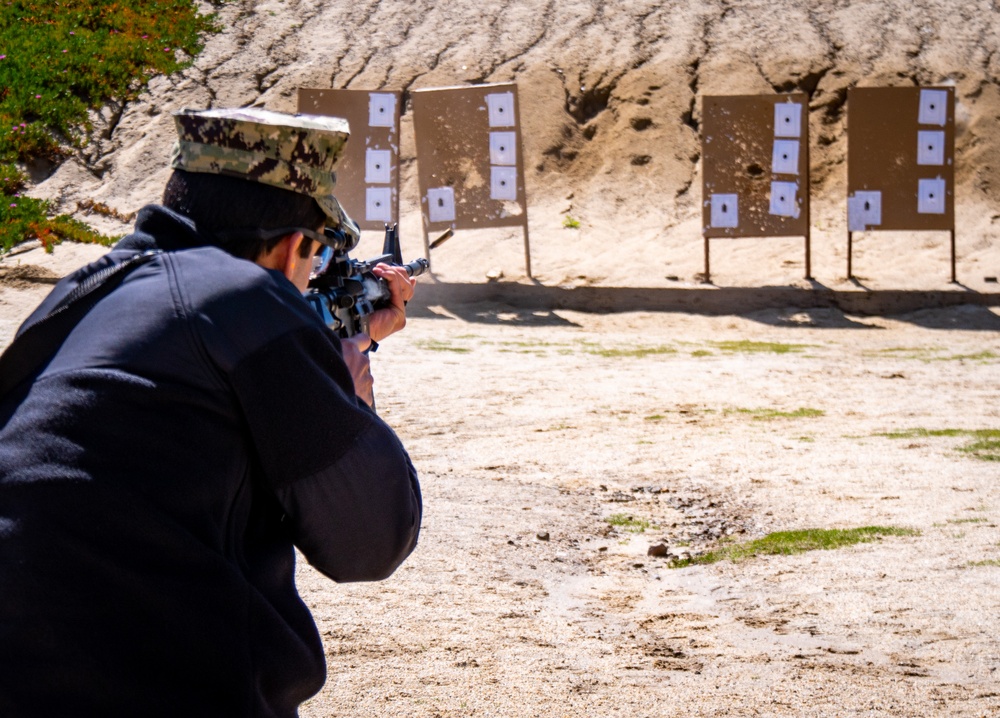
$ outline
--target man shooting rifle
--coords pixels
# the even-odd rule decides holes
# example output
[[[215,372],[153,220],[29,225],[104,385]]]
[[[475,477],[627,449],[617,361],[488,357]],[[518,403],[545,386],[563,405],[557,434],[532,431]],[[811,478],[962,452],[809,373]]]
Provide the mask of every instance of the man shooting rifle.
[[[325,680],[324,652],[315,624],[294,586],[295,550],[334,581],[380,580],[389,576],[417,544],[422,500],[414,468],[395,433],[372,411],[372,379],[365,349],[403,327],[414,283],[401,268],[381,265],[370,270],[389,286],[389,303],[368,317],[368,333],[341,340],[303,299],[316,253],[336,234],[357,233],[333,194],[336,163],[349,134],[344,120],[248,110],[183,111],[175,116],[179,136],[162,205],[143,208],[133,231],[104,257],[61,281],[25,324],[0,361],[0,716],[295,716],[299,704],[317,692]]]

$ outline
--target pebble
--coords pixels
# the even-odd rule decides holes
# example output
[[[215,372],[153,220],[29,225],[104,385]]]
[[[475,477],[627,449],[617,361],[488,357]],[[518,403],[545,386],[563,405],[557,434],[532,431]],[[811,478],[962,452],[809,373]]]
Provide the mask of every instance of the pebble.
[[[550,534],[547,532],[541,532],[536,534],[536,538],[540,541],[550,541]]]
[[[668,546],[664,543],[660,543],[658,544],[654,544],[649,546],[647,553],[648,556],[659,557],[668,556]]]
[[[620,491],[616,491],[609,497],[608,501],[622,503],[635,501],[635,497]]]

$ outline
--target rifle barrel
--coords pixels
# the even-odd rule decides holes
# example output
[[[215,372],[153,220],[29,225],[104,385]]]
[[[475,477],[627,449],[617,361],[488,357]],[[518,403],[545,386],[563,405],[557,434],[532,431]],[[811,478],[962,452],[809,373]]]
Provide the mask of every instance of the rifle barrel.
[[[418,258],[404,265],[404,267],[410,277],[418,276],[424,273],[429,267],[429,261],[425,258]]]

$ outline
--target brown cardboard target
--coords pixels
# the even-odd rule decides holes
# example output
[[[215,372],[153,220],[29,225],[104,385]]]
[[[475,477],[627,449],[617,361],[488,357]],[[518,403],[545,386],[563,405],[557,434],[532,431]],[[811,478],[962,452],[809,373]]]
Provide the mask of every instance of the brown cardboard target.
[[[348,120],[351,136],[337,169],[337,186],[335,192],[340,203],[363,230],[382,230],[386,223],[397,224],[399,220],[399,133],[401,106],[401,97],[399,92],[334,89],[312,89],[300,88],[298,94],[298,112],[342,117]]]
[[[417,90],[412,93],[412,103],[425,242],[430,234],[453,230],[519,226],[523,228],[529,277],[530,273],[527,238],[527,211],[517,88],[514,83]]]
[[[954,230],[954,87],[907,88],[851,88],[848,94],[848,232],[870,230]]]
[[[705,257],[705,281],[710,279],[709,238],[802,236],[805,241],[805,277],[810,278],[809,144],[808,97],[799,93],[767,96],[707,96],[702,98],[703,230]]]
[[[808,102],[804,93],[769,96],[707,96],[702,98],[703,202],[703,234],[709,237],[807,236],[809,229]]]

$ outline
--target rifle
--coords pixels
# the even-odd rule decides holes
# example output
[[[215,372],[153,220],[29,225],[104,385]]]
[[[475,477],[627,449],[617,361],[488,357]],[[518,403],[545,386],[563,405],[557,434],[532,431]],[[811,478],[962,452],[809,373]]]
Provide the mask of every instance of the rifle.
[[[424,273],[429,267],[428,259],[420,258],[403,265],[397,225],[386,224],[382,255],[365,261],[351,259],[348,254],[357,242],[342,232],[327,230],[326,237],[335,240],[319,256],[320,268],[311,276],[305,296],[306,301],[319,313],[325,323],[343,339],[359,333],[368,333],[369,320],[373,312],[387,305],[391,297],[388,283],[371,271],[379,262],[404,267],[410,277]]]

